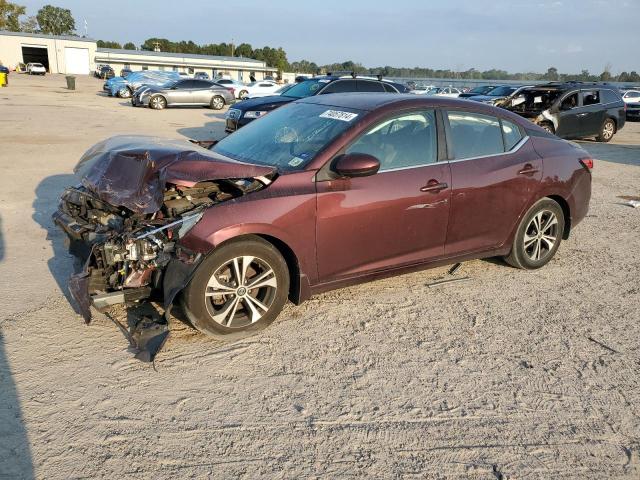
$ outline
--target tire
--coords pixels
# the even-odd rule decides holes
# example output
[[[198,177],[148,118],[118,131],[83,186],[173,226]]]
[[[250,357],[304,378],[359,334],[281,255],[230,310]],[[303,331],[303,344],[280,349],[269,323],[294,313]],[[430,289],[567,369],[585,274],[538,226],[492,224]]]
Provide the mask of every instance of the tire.
[[[603,123],[600,133],[596,138],[597,141],[605,143],[610,142],[616,132],[616,125],[613,119],[607,118]]]
[[[210,105],[210,109],[211,108],[215,110],[220,110],[224,108],[225,104],[224,98],[221,96],[217,95],[212,98]]]
[[[555,135],[555,128],[553,124],[549,122],[544,122],[538,125],[546,131],[554,135]]]
[[[149,107],[156,110],[162,110],[167,107],[167,102],[165,98],[161,95],[156,95],[152,97],[151,97],[149,101]]]
[[[510,254],[505,258],[506,262],[517,268],[530,270],[539,268],[545,265],[552,259],[560,245],[564,231],[565,222],[563,210],[558,203],[548,198],[543,198],[535,203],[527,212],[522,219],[516,232]]]
[[[129,98],[131,97],[131,93],[129,89],[127,88],[122,88],[117,92],[117,96],[120,98]]]
[[[226,244],[214,250],[202,263],[181,296],[183,310],[194,327],[204,333],[224,341],[233,341],[250,336],[267,327],[277,318],[288,298],[290,280],[286,262],[274,246],[258,237],[251,236],[244,239]],[[242,287],[244,283],[250,286],[252,280],[262,284],[254,290]],[[238,281],[234,261],[237,261],[237,270],[241,278],[246,267],[245,282]]]
[[[248,94],[248,91],[244,90],[241,90],[239,93],[239,98],[241,99],[245,99]]]

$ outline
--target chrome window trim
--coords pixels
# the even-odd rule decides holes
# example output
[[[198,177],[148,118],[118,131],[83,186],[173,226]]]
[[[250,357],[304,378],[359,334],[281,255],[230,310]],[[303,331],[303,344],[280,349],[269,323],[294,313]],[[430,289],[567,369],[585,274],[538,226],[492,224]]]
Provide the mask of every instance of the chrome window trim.
[[[504,152],[481,156],[472,157],[461,159],[454,159],[448,160],[449,163],[453,163],[466,161],[493,157],[513,154],[517,152],[526,144],[530,137],[527,135],[520,140],[511,150]]]

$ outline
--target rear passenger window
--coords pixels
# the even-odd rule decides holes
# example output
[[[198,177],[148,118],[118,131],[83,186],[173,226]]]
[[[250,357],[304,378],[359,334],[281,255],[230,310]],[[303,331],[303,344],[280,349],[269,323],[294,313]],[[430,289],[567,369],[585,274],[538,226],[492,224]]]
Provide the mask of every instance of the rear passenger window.
[[[480,114],[458,111],[448,111],[447,114],[450,126],[453,154],[455,159],[464,159],[490,155],[504,153],[504,146],[501,127],[498,119],[494,117]]]
[[[593,105],[601,103],[600,101],[600,97],[598,89],[593,91],[584,91],[582,92],[583,96],[583,106],[586,106]]]
[[[383,92],[384,90],[381,82],[369,81],[358,81],[358,92]]]
[[[519,127],[511,122],[502,119],[502,129],[504,138],[505,150],[508,151],[512,150],[520,141],[523,138]]]
[[[354,80],[338,80],[328,85],[321,93],[324,94],[334,93],[351,92],[357,92],[356,81]]]
[[[611,90],[601,90],[602,102],[602,103],[606,104],[611,103],[616,103],[621,101],[621,99],[618,94]]]
[[[369,130],[347,148],[346,153],[365,153],[375,156],[381,162],[380,171],[391,170],[427,165],[437,161],[437,137],[434,111],[421,111],[405,114],[385,121]]]
[[[397,90],[391,85],[386,83],[382,83],[383,86],[385,91],[389,93],[397,93]]]

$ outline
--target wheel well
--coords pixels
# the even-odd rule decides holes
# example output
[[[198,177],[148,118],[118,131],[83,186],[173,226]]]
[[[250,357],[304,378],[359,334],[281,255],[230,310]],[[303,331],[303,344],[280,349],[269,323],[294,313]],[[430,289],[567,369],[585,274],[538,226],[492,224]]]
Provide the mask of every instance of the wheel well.
[[[299,304],[300,290],[300,274],[299,263],[297,257],[291,248],[286,243],[275,237],[264,234],[246,234],[231,238],[216,246],[218,247],[230,243],[252,238],[258,238],[274,246],[285,260],[289,274],[290,279],[289,298],[294,304]]]
[[[570,210],[569,206],[567,202],[563,197],[556,195],[551,195],[547,197],[559,204],[562,209],[564,217],[565,222],[564,226],[563,239],[568,239],[570,234],[571,226],[571,219]]]

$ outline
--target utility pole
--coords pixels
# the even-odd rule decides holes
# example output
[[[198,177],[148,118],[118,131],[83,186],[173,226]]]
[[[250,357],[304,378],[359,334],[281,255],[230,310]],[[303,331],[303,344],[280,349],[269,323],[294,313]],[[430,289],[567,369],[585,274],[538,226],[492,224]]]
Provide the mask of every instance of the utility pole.
[[[234,43],[234,39],[232,37],[231,42],[231,56],[234,57],[235,49]]]

